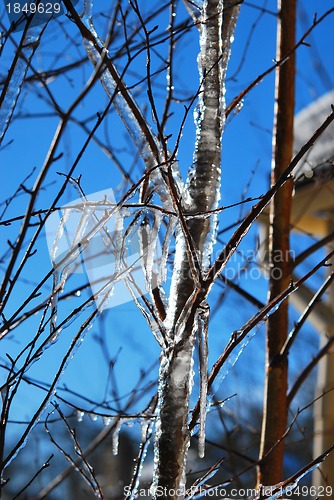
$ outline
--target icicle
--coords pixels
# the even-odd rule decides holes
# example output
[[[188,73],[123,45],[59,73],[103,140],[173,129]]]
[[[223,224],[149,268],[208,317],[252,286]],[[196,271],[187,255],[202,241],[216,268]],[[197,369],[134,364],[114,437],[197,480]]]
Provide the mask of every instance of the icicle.
[[[139,250],[140,256],[140,262],[145,278],[145,287],[148,282],[147,271],[147,254],[149,246],[150,240],[150,232],[151,230],[148,219],[148,216],[145,215],[138,229]]]
[[[136,477],[132,489],[130,497],[129,495],[129,500],[134,500],[138,497],[137,493],[140,482],[141,472],[146,458],[147,452],[149,446],[153,431],[155,419],[150,419],[147,423],[145,435],[145,440],[142,435],[141,450],[139,460],[136,465],[134,470],[133,477]],[[143,426],[142,429],[143,431]]]
[[[121,272],[122,268],[123,246],[123,237],[124,223],[124,219],[122,211],[118,210],[115,215],[115,231],[114,229],[115,235],[115,271],[117,274]]]
[[[60,336],[60,334],[62,330],[62,328],[57,328],[57,331],[50,336],[50,338],[48,346],[51,346],[55,344],[58,340]]]
[[[136,306],[141,312],[148,323],[153,334],[160,347],[164,348],[164,340],[160,329],[161,327],[157,323],[153,317],[147,310],[147,308],[143,305],[141,303],[137,293],[132,288],[131,280],[127,277],[125,280],[128,289]]]
[[[178,287],[181,277],[182,269],[182,265],[184,261],[184,257],[186,252],[185,245],[184,237],[180,228],[177,228],[174,263],[174,266],[172,278],[169,295],[169,303],[167,311],[167,316],[165,322],[166,330],[168,331],[172,329],[176,313],[178,301]]]
[[[242,100],[244,99],[240,100],[237,104],[235,108],[235,114],[238,114],[242,109],[244,105],[244,100]]]
[[[199,308],[197,324],[198,328],[199,348],[200,379],[200,411],[199,416],[200,422],[200,426],[198,442],[198,449],[199,457],[203,458],[205,454],[205,434],[206,412],[207,403],[208,365],[208,325],[210,309],[208,303],[204,301]]]
[[[72,212],[71,209],[67,209],[63,211],[53,243],[50,250],[50,257],[53,264],[56,265],[57,261],[57,255],[59,242],[64,233],[65,228],[70,216]]]
[[[200,52],[198,58],[198,63],[201,82],[201,89],[194,115],[196,130],[196,144],[194,154],[193,165],[189,171],[187,180],[188,192],[185,201],[187,211],[204,213],[216,209],[220,199],[221,173],[221,138],[224,126],[225,116],[225,79],[227,66],[230,55],[230,47],[239,8],[230,0],[222,0],[210,1],[206,0],[203,5],[202,21],[200,27]],[[217,235],[217,214],[213,214],[209,220],[194,219],[189,221],[189,227],[196,246],[200,251],[202,268],[205,272],[210,266],[210,262]]]
[[[168,220],[166,232],[162,246],[161,257],[157,281],[158,287],[161,283],[165,283],[167,278],[167,266],[168,256],[170,248],[171,240],[173,236],[177,221],[176,217],[171,216]]]
[[[158,241],[159,231],[163,217],[160,211],[154,213],[154,222],[149,234],[149,243],[146,252],[146,291],[151,292],[154,287],[152,283],[152,274],[154,263],[157,257],[156,253],[159,251],[158,246]]]
[[[121,419],[120,417],[119,419],[115,425],[115,427],[112,436],[112,445],[113,455],[116,456],[118,455],[119,441],[119,436],[123,421],[122,417]]]
[[[75,445],[74,448],[75,453],[80,457],[82,457],[82,453],[79,446]]]
[[[89,412],[89,417],[92,422],[96,422],[98,418],[98,414],[97,416],[96,413],[92,412],[90,414]]]
[[[6,465],[3,467],[5,468],[9,466],[12,462],[25,447],[27,445],[28,439],[28,434],[25,439],[24,439],[22,443],[16,451],[8,461],[7,462],[7,458],[5,459],[6,461]],[[40,418],[34,423],[33,428],[37,425],[37,424],[40,419]]]
[[[146,440],[147,436],[147,432],[149,425],[149,423],[147,419],[140,421],[141,431],[141,441],[143,444]]]
[[[106,225],[107,221],[114,215],[112,210],[107,218],[99,219],[93,215],[94,206],[89,205],[84,203],[83,213],[78,221],[74,219],[70,220],[71,223],[67,229],[67,235],[70,239],[70,249],[68,241],[63,242],[60,249],[61,253],[57,260],[61,259],[57,266],[55,273],[55,278],[54,289],[52,297],[52,306],[55,313],[58,300],[58,295],[64,288],[67,278],[75,269],[75,262],[81,254],[86,257],[89,264],[96,256],[92,253],[96,248],[92,242],[98,233],[102,236],[102,240],[105,246],[109,248],[111,240],[104,237],[107,230]],[[59,252],[59,241],[64,232],[65,223],[68,222],[69,214],[70,210],[66,210],[67,214],[66,218],[63,218],[58,229],[56,237],[51,250],[52,255],[56,260],[56,253]],[[105,308],[113,293],[112,284],[108,282],[106,286],[102,287],[104,295],[103,299],[104,307]],[[118,229],[116,232],[116,240],[119,239],[117,235],[121,233],[120,223],[123,219],[122,214],[118,212]],[[51,328],[55,328],[56,314],[53,314],[53,320],[51,324]],[[96,300],[100,291],[93,295]],[[117,258],[120,263],[119,254]],[[66,246],[66,255],[64,250]],[[75,212],[72,209],[71,213]]]

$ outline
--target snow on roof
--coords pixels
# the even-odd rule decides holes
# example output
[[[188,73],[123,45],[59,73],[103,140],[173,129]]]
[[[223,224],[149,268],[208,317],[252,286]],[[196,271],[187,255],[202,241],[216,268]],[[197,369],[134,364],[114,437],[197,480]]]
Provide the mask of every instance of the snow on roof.
[[[298,187],[312,182],[323,182],[334,177],[334,123],[332,123],[325,131],[303,159],[299,163],[294,170],[294,174]],[[315,101],[305,108],[295,116],[294,129],[294,154],[296,154],[312,135],[330,113],[332,104],[334,104],[334,89]]]

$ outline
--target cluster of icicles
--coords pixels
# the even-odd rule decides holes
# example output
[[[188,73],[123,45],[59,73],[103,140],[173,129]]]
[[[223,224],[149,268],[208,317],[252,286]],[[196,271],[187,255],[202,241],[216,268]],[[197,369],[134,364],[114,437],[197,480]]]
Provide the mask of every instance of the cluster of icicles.
[[[146,418],[132,417],[130,416],[124,417],[105,415],[101,415],[101,416],[94,412],[85,412],[82,410],[77,410],[76,414],[77,422],[82,423],[86,414],[92,422],[97,422],[101,418],[103,425],[107,427],[113,426],[112,439],[112,447],[113,455],[118,455],[119,445],[119,438],[120,434],[123,424],[130,428],[135,424],[139,423],[141,432],[141,442],[145,444],[147,437],[147,433],[149,425],[149,420]]]

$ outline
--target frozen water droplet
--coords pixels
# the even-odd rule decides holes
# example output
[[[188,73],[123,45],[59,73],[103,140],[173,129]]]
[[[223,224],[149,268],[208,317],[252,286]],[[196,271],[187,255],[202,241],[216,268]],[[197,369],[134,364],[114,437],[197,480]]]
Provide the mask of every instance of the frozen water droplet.
[[[92,412],[92,413],[89,414],[89,417],[92,422],[96,422],[98,418],[98,414],[97,416],[96,414]]]
[[[244,99],[240,100],[237,104],[235,108],[235,112],[236,114],[240,112],[242,109],[244,105],[244,100],[242,100]]]
[[[85,414],[86,413],[80,410],[78,410],[77,413],[77,420],[78,422],[82,422],[83,418]]]
[[[50,344],[52,344],[56,343],[59,337],[59,332],[57,332],[51,336],[50,340]]]
[[[112,421],[112,417],[108,416],[103,416],[102,420],[104,425],[104,426],[108,426],[110,425]]]

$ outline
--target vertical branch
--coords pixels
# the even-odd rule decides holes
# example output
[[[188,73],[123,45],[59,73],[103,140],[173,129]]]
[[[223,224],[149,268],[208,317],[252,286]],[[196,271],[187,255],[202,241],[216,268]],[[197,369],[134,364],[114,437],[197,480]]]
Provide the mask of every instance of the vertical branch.
[[[185,201],[185,207],[188,213],[205,212],[217,208],[220,197],[221,177],[221,139],[225,117],[224,83],[230,52],[230,47],[239,9],[232,0],[224,1],[224,12],[222,1],[205,1],[200,30],[200,45],[201,49],[198,60],[201,83],[199,98],[195,115],[196,127],[196,140],[193,165],[188,175],[187,189],[184,195]],[[187,301],[193,290],[194,283],[187,277],[191,274],[189,262],[185,254],[183,238],[180,234],[176,248],[175,267],[172,279],[172,287],[176,292],[169,302],[168,319],[170,325],[175,325],[184,305]],[[196,218],[187,220],[189,231],[203,269],[207,269],[216,235],[216,216],[204,219]],[[183,279],[179,279],[180,273]]]
[[[96,33],[91,15],[91,6],[85,10],[85,17],[83,21],[74,8],[70,0],[64,0],[64,3],[77,26],[83,38],[85,50],[90,61],[95,68],[101,64],[102,68],[100,76],[101,83],[105,91],[109,98],[113,99],[113,104],[115,108],[145,164],[146,171],[151,171],[150,178],[155,185],[156,191],[166,205],[170,204],[170,197],[167,185],[159,169],[153,169],[165,160],[161,143],[144,116],[131,92],[127,87],[113,62],[107,49],[109,43],[108,39],[104,44]],[[144,192],[141,196],[144,201],[147,188],[144,182],[142,189]],[[173,165],[173,170],[178,174],[176,165]],[[112,30],[110,30],[110,38],[112,34]]]
[[[182,494],[176,497],[174,491],[182,492],[185,485],[185,471],[189,437],[188,421],[189,411],[189,401],[192,383],[193,353],[198,313],[204,302],[199,283],[195,281],[195,275],[187,249],[185,238],[191,240],[191,247],[196,254],[193,258],[200,263],[203,271],[207,269],[216,233],[216,219],[202,219],[194,217],[187,222],[187,231],[179,232],[176,243],[175,262],[166,321],[169,336],[170,352],[162,354],[159,391],[159,409],[156,440],[154,487],[163,488],[166,499],[183,498]],[[197,121],[196,143],[193,166],[189,174],[185,196],[185,207],[188,212],[205,212],[216,208],[219,202],[221,179],[221,139],[223,128],[225,111],[224,90],[224,79],[230,52],[230,45],[238,12],[233,1],[205,0],[200,28],[200,53],[198,58],[201,84],[197,114]]]
[[[288,361],[286,353],[281,356],[280,352],[287,338],[288,326],[288,302],[286,299],[276,312],[269,317],[267,329],[266,364],[264,407],[264,413],[263,417],[258,482],[265,485],[275,484],[282,480],[283,464],[284,440],[281,439],[286,430],[287,420],[287,393]],[[291,177],[276,194],[271,204],[270,215],[270,277],[269,300],[271,300],[287,288],[291,279],[291,267],[289,247],[289,231],[293,181]],[[293,144],[294,91],[295,77],[295,59],[293,53],[283,65],[276,69],[276,96],[273,144],[272,184],[274,184],[291,161]],[[279,60],[291,53],[295,44],[295,32],[296,0],[278,0],[279,15],[277,33],[277,59]]]

